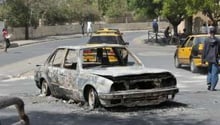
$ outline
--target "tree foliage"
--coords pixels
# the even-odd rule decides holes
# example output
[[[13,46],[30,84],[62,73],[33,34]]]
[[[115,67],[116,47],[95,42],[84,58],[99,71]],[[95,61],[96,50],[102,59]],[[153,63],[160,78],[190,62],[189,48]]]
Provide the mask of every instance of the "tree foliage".
[[[185,9],[187,5],[186,1],[184,0],[163,0],[163,6],[161,12],[162,16],[166,17],[173,26],[174,28],[174,34],[177,34],[177,27],[181,22],[182,21],[187,17],[187,10]]]
[[[152,18],[157,18],[160,14],[160,12],[162,8],[162,3],[161,1],[147,0],[128,0],[128,4],[129,8],[130,9],[134,11],[135,15],[137,15],[145,17],[147,16],[149,18],[154,19]]]
[[[220,19],[220,6],[219,4],[220,0],[7,0],[2,4],[0,6],[0,20],[7,20],[7,24],[11,26],[38,26],[39,19],[43,20],[46,25],[51,25],[69,23],[77,21],[81,22],[83,20],[91,20],[93,21],[98,20],[102,17],[109,17],[113,18],[124,17],[131,13],[135,17],[139,17],[151,19],[156,18],[159,16],[162,16],[168,19],[171,24],[175,27],[179,24],[182,20],[191,16],[199,11],[201,11],[206,15],[216,24]]]
[[[202,0],[203,2],[204,3],[200,5],[203,5],[200,7],[204,15],[208,16],[211,21],[212,21],[213,25],[217,26],[219,24],[217,24],[220,20],[220,0]]]
[[[100,15],[98,10],[98,6],[97,2],[95,2],[91,0],[6,0],[0,7],[0,19],[6,19],[9,25],[12,26],[23,26],[27,25],[36,26],[38,25],[39,19],[42,19],[45,24],[48,25],[53,25],[58,24],[69,23],[75,21],[79,21],[83,18],[84,20],[88,19],[93,21],[98,20]]]

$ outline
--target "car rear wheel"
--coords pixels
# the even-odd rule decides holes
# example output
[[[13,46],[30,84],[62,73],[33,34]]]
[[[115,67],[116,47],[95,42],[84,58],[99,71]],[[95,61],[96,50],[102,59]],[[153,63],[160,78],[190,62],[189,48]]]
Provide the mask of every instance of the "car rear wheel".
[[[50,95],[50,91],[48,86],[48,82],[47,84],[46,80],[43,80],[41,86],[41,95],[44,96],[49,96]]]
[[[181,66],[181,65],[177,56],[175,56],[174,61],[175,66],[176,68],[180,68]]]
[[[88,97],[88,105],[90,109],[94,109],[98,107],[99,103],[98,95],[96,91],[94,90],[96,89],[91,88],[90,90],[89,88]]]
[[[195,64],[193,60],[191,60],[190,63],[190,71],[194,73],[197,73],[198,72],[198,68]]]

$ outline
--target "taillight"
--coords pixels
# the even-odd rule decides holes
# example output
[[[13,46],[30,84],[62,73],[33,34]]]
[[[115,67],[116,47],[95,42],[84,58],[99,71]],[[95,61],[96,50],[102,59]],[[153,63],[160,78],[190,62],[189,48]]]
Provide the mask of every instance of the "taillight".
[[[84,50],[84,53],[92,53],[92,51],[90,50]]]

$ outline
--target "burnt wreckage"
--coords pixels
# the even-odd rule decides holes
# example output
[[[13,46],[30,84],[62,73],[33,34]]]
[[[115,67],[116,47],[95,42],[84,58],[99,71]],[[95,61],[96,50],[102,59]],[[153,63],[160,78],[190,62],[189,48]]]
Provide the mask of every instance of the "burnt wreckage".
[[[105,107],[120,106],[141,106],[157,104],[168,100],[172,100],[178,91],[177,85],[177,81],[174,75],[168,71],[159,69],[147,68],[141,62],[136,55],[131,52],[127,47],[119,45],[104,44],[100,45],[69,46],[59,47],[51,54],[43,65],[37,65],[35,72],[35,80],[37,87],[41,89],[41,94],[46,95],[51,95],[64,98],[73,99],[74,101],[87,102],[91,109],[101,105]]]

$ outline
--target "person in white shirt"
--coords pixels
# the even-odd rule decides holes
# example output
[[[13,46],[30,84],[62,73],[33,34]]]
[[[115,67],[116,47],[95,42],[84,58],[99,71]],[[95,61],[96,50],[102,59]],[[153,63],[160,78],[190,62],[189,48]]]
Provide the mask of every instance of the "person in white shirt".
[[[93,31],[92,30],[92,23],[93,22],[89,21],[87,23],[87,36],[91,36]]]

